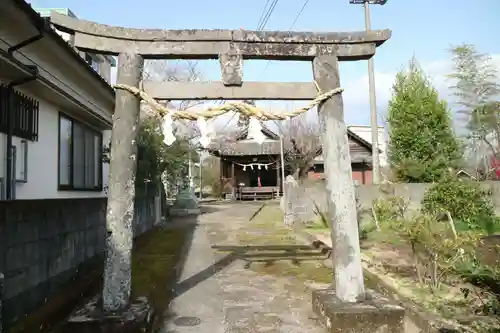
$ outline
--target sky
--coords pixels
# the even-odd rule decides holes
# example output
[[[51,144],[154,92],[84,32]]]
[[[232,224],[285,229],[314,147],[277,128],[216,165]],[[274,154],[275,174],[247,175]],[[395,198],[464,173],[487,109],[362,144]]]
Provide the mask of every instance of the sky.
[[[472,44],[481,52],[492,56],[492,61],[500,68],[500,43],[498,37],[500,26],[498,15],[500,11],[500,0],[388,0],[385,6],[371,5],[371,19],[372,29],[392,29],[392,38],[377,49],[374,61],[379,123],[383,123],[395,75],[414,55],[444,99],[448,99],[450,82],[445,79],[452,67],[449,47],[466,42]],[[267,0],[185,0],[181,1],[169,0],[31,0],[31,5],[36,8],[70,8],[79,18],[106,24],[137,28],[191,29],[256,29]],[[351,5],[348,0],[309,0],[292,29],[296,31],[355,31],[364,30],[364,11],[362,5]],[[344,109],[346,123],[353,125],[369,125],[369,99],[367,61],[341,63],[341,84],[344,89]],[[244,81],[267,81],[304,82],[313,80],[310,62],[247,61],[244,65]],[[279,0],[264,30],[283,30],[288,31],[306,0]],[[219,66],[215,61],[200,61],[197,68],[202,72],[205,80],[220,80]],[[277,110],[294,108],[303,104],[296,102],[275,102],[265,106]]]

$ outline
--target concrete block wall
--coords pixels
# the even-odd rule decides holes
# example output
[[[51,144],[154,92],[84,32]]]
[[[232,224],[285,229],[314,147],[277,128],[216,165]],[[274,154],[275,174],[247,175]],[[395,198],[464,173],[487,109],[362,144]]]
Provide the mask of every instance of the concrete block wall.
[[[367,185],[357,186],[356,191],[359,203],[361,209],[369,209],[375,199],[383,197],[394,196],[402,197],[409,205],[409,209],[417,210],[421,208],[421,203],[427,190],[434,185],[430,183],[395,183],[397,184]],[[494,181],[486,181],[480,183],[481,188],[490,195],[490,199],[494,206],[496,212],[500,214],[500,182]]]
[[[425,193],[433,184],[427,183],[397,183],[395,184],[371,185],[360,185],[356,186],[356,192],[360,209],[371,209],[372,204],[375,199],[392,196],[398,196],[404,198],[409,205],[409,209],[416,210],[420,209]],[[294,188],[295,193],[289,194],[294,198],[295,204],[294,212],[296,212],[297,221],[307,221],[315,218],[315,206],[319,207],[320,211],[327,212],[326,189],[325,182],[320,180],[305,180],[300,182],[299,186]],[[500,214],[500,182],[492,181],[480,183],[484,191],[490,193],[490,198],[494,206],[497,213]]]
[[[99,254],[104,255],[106,231],[105,224],[106,198],[76,198],[72,199],[19,200],[8,202],[0,202],[0,273],[4,273],[3,318],[4,326],[8,327],[10,323],[35,309],[53,296],[75,276],[79,267],[97,258]],[[135,236],[139,235],[153,227],[156,220],[154,202],[154,196],[145,196],[136,198],[134,225]]]

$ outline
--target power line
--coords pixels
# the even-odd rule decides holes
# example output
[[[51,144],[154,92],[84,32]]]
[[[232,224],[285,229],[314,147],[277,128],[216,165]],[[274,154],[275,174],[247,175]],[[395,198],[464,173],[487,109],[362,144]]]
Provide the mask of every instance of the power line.
[[[232,120],[235,118],[236,114],[236,113],[233,112],[233,114],[229,119],[225,125],[224,125],[220,131],[221,132],[223,132]]]
[[[262,22],[266,12],[267,7],[270,1],[271,0],[267,0],[265,5],[262,11],[261,15],[257,24],[257,30],[258,30]]]
[[[303,5],[302,7],[296,16],[293,22],[288,31],[289,33],[292,30],[296,23],[299,18],[303,12],[309,2],[309,0],[306,0]]]
[[[292,32],[291,31],[302,14],[308,4],[310,0],[305,0],[301,8],[295,17],[293,21],[288,30],[288,32]],[[269,59],[265,67],[261,73],[259,77],[259,81],[263,75],[271,63],[271,62]],[[276,125],[278,124],[276,120],[274,120],[274,122]]]
[[[269,20],[269,19],[274,11],[279,0],[273,0],[269,6],[269,4],[271,0],[267,0],[264,7],[258,22],[256,31],[257,30],[263,30],[265,26]],[[236,115],[236,113],[233,113],[233,114],[228,120],[224,126],[222,127],[221,132],[229,125]],[[220,100],[217,104],[221,105],[225,103],[225,100]]]
[[[305,0],[305,1],[303,4],[303,5],[297,14],[289,29],[288,28],[288,32],[292,32],[291,31],[302,14],[308,4],[310,0]],[[271,63],[271,61],[269,60],[266,65],[264,69],[260,75],[259,78],[260,79],[267,69]]]
[[[266,14],[265,13],[265,18],[263,19],[261,23],[257,28],[257,30],[263,30],[265,27],[270,17],[274,11],[279,0],[273,0]]]

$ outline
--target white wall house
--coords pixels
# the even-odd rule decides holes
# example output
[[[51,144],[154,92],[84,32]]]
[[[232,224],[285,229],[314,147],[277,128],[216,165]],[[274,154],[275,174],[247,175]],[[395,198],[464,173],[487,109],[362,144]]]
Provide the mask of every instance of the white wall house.
[[[111,68],[116,66],[116,61],[114,57],[106,55],[94,54],[82,51],[78,51],[80,54],[94,70],[98,73],[109,83],[111,78]],[[49,18],[51,12],[56,12],[60,14],[69,16],[74,18],[78,17],[68,8],[35,8],[42,18]],[[54,27],[55,31],[65,40],[71,45],[74,45],[74,35],[61,31]]]
[[[388,142],[385,130],[383,126],[378,126],[378,146],[380,151],[379,159],[381,167],[387,166],[388,162],[387,157],[387,149],[388,147],[387,142]],[[371,126],[353,125],[348,127],[349,130],[360,137],[368,143],[372,144],[372,133]]]
[[[109,83],[109,74],[97,73],[86,60],[23,0],[2,0],[0,4],[0,152],[1,159],[0,168],[1,199],[33,199],[95,197],[105,196],[103,189],[107,184],[107,165],[102,163],[102,147],[108,144],[114,108],[114,92]],[[8,154],[7,147],[10,136],[12,141],[12,154]],[[11,185],[7,185],[9,173],[12,178]],[[9,155],[13,164],[8,167]]]

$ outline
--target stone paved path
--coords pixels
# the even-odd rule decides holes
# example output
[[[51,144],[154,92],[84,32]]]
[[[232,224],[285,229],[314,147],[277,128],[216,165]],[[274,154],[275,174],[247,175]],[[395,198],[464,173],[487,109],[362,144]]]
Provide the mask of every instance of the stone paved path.
[[[226,253],[219,253],[212,249],[212,245],[238,245],[236,237],[243,232],[248,233],[254,231],[248,229],[249,220],[259,208],[259,204],[249,203],[247,204],[222,204],[206,206],[209,211],[199,216],[190,247],[179,282],[175,289],[176,296],[172,302],[162,333],[258,333],[262,332],[275,333],[323,333],[327,330],[317,322],[311,308],[311,291],[304,287],[304,283],[296,280],[292,277],[278,277],[259,274],[249,269],[245,269],[245,262]],[[420,331],[407,321],[405,333],[416,333]],[[312,288],[328,288],[323,284],[315,284]]]
[[[207,333],[254,333],[258,332],[281,333],[314,333],[325,332],[324,328],[313,319],[310,301],[311,294],[294,290],[293,286],[296,282],[285,277],[281,278],[261,275],[244,268],[243,262],[223,253],[216,253],[210,247],[215,244],[236,244],[234,238],[240,229],[258,209],[258,205],[250,203],[236,206],[224,205],[212,206],[214,211],[200,215],[192,240],[192,244],[178,285],[175,290],[176,296],[170,307],[171,316],[166,322],[162,333],[186,333],[190,332]]]

